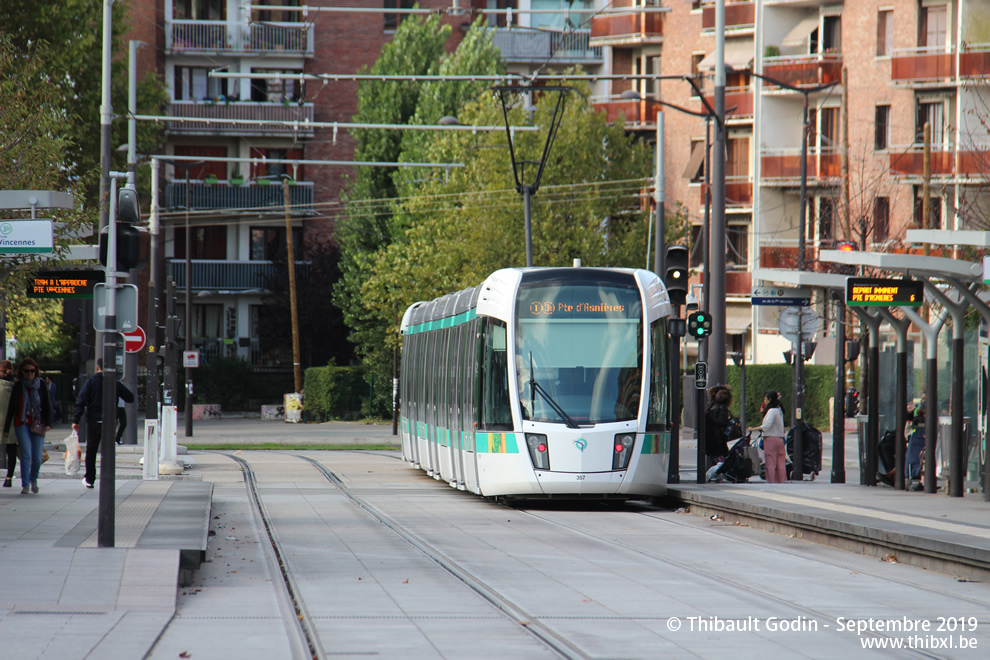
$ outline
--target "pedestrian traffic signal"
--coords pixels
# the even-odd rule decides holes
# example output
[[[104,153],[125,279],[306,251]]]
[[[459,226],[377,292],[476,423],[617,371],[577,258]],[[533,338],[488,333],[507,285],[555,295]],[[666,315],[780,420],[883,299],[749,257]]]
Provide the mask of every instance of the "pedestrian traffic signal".
[[[688,249],[683,245],[668,246],[666,250],[664,283],[666,287],[672,304],[679,306],[685,304],[688,288],[688,278],[689,256]]]
[[[710,313],[704,312],[695,312],[688,316],[688,336],[698,339],[708,337],[712,331],[712,317]]]
[[[134,225],[140,221],[140,209],[136,190],[129,188],[122,188],[118,194],[116,226],[117,271],[125,271],[142,268],[146,264],[147,244],[143,233]],[[99,254],[100,263],[106,267],[107,259],[109,230],[105,227],[100,233]]]

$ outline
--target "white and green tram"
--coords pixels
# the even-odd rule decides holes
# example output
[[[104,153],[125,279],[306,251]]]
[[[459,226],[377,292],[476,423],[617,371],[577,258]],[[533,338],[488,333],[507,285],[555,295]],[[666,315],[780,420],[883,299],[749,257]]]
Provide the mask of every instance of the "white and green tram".
[[[486,496],[631,498],[657,496],[665,492],[668,470],[671,416],[668,325],[672,310],[666,289],[657,274],[642,269],[568,268],[515,268],[496,271],[478,286],[408,307],[402,321],[403,344],[400,395],[402,453],[406,461],[456,488]]]

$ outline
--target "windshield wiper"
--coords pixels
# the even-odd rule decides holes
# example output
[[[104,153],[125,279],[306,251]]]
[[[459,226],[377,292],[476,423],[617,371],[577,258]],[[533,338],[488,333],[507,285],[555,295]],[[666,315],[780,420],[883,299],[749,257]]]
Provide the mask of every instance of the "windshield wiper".
[[[530,378],[529,383],[531,390],[531,410],[535,415],[535,396],[536,392],[540,393],[551,407],[561,418],[565,423],[568,428],[579,429],[580,427],[559,405],[551,396],[535,379],[533,364],[532,354],[531,350],[529,355],[530,363]]]

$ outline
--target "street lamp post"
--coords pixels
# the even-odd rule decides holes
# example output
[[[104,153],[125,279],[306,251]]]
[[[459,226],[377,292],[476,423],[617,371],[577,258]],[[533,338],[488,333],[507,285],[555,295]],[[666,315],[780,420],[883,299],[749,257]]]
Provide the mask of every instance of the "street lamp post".
[[[517,192],[523,195],[524,203],[526,254],[526,267],[533,267],[531,196],[537,192],[550,150],[562,120],[566,96],[571,87],[540,87],[539,91],[543,93],[558,92],[558,97],[548,129],[540,161],[518,160],[513,138],[514,134],[509,122],[508,109],[511,104],[510,98],[513,93],[531,93],[534,88],[527,86],[502,86],[492,88],[498,96],[503,112],[508,138],[508,143]],[[536,166],[536,173],[530,184],[525,177],[525,165]]]

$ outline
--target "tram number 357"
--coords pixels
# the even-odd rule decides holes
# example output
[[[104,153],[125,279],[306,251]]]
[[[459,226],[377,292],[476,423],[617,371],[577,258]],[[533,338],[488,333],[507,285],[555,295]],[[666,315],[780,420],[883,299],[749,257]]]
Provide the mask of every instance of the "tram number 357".
[[[576,480],[580,481],[585,480],[586,475],[580,474],[581,475],[576,475]]]

